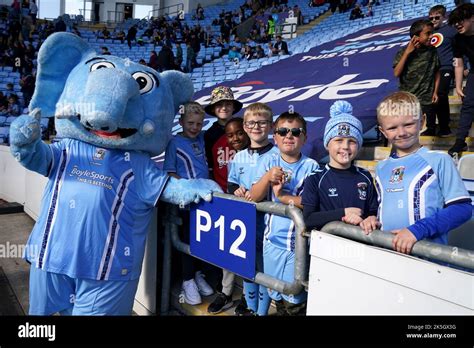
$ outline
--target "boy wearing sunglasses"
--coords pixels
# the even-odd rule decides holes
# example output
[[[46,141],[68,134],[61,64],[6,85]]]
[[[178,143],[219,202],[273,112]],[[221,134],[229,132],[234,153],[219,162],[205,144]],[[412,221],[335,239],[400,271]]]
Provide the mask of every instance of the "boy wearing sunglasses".
[[[431,42],[436,49],[440,60],[440,80],[438,90],[438,102],[435,106],[435,110],[438,120],[439,129],[436,135],[440,137],[447,137],[452,134],[449,126],[450,120],[450,109],[448,96],[451,82],[454,76],[453,57],[453,41],[457,31],[446,23],[446,8],[442,5],[434,5],[429,11],[429,20],[433,24],[434,32]]]
[[[308,229],[314,228],[319,229],[329,222],[334,221],[342,221],[354,225],[359,225],[366,219],[376,224],[376,218],[378,206],[377,195],[371,174],[367,171],[353,165],[353,161],[357,155],[363,143],[362,133],[363,129],[360,121],[352,115],[352,105],[346,101],[336,101],[330,108],[330,119],[326,124],[324,136],[324,144],[329,153],[330,160],[328,164],[306,179],[302,199],[304,220]]]
[[[265,158],[257,170],[250,193],[252,200],[256,202],[263,200],[270,195],[273,202],[294,205],[301,208],[301,195],[303,191],[304,179],[318,168],[317,162],[303,155],[301,149],[306,140],[306,120],[297,113],[285,112],[279,116],[275,122],[274,131],[274,140],[279,149],[279,153]],[[291,219],[268,213],[265,217],[266,227],[264,233],[263,260],[264,272],[276,278],[289,282],[294,282],[295,236],[295,228]],[[278,315],[305,315],[307,293],[303,290],[297,295],[285,295],[269,289],[269,295],[276,303]]]
[[[262,162],[266,157],[278,152],[278,149],[268,139],[269,134],[272,129],[272,111],[270,107],[262,103],[253,103],[247,107],[244,113],[244,130],[250,138],[250,147],[237,153],[234,157],[229,166],[228,187],[228,192],[251,201],[250,190],[256,173]],[[262,316],[267,315],[271,300],[268,294],[267,288],[258,284],[244,280],[243,285],[245,298],[241,302],[241,304],[245,303],[245,308],[240,308],[237,306],[235,313],[238,315],[255,315]],[[263,247],[263,233],[265,228],[264,219],[264,213],[258,212],[256,229],[257,271],[263,271],[262,249]]]

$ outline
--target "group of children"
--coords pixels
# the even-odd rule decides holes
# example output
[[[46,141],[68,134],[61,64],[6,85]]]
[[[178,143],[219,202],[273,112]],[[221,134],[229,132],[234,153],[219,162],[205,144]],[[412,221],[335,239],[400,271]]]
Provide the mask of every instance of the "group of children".
[[[352,113],[352,105],[345,101],[337,101],[331,106],[330,118],[325,127],[324,144],[329,153],[329,163],[323,167],[300,152],[307,138],[306,121],[300,114],[287,112],[280,114],[273,123],[272,109],[263,103],[253,103],[245,109],[243,118],[233,117],[243,106],[235,99],[230,88],[220,86],[212,91],[210,104],[204,110],[218,119],[205,133],[201,131],[205,112],[199,104],[192,102],[186,105],[179,121],[184,130],[170,141],[166,154],[164,169],[173,176],[187,178],[213,178],[224,191],[254,202],[266,200],[293,205],[302,209],[307,229],[320,228],[329,221],[339,221],[358,226],[367,234],[378,228],[393,233],[393,249],[408,254],[416,241],[425,239],[447,245],[447,233],[470,219],[472,214],[471,200],[451,158],[444,154],[430,151],[420,145],[419,136],[423,120],[423,109],[416,96],[408,92],[397,92],[383,99],[376,110],[380,129],[392,146],[392,156],[377,165],[375,181],[369,172],[352,164],[362,146],[362,124]],[[257,270],[279,279],[294,282],[295,242],[295,227],[289,218],[263,213],[257,217]],[[267,315],[271,300],[275,300],[278,315],[304,315],[306,307],[306,291],[296,295],[284,295],[244,279],[244,297],[236,309],[237,315]],[[190,304],[201,304],[201,296],[211,295],[213,291],[200,271],[196,272],[188,256],[183,256],[183,292],[185,301]],[[234,275],[223,269],[222,290],[208,308],[209,313],[216,314],[232,306]],[[190,240],[187,226],[183,238]],[[268,140],[272,132],[275,146]]]
[[[392,147],[391,156],[377,165],[375,181],[367,170],[354,166],[353,162],[362,146],[363,125],[352,113],[351,103],[337,100],[330,109],[330,118],[325,127],[324,145],[329,154],[329,161],[324,167],[300,153],[307,137],[305,118],[295,112],[284,112],[273,122],[272,109],[263,103],[253,103],[245,109],[243,118],[233,117],[244,105],[235,99],[230,88],[220,86],[212,91],[210,102],[204,109],[197,103],[191,102],[186,105],[180,120],[183,131],[172,139],[167,148],[164,168],[169,174],[178,178],[210,178],[216,181],[224,191],[254,202],[265,200],[293,205],[302,209],[307,229],[320,228],[330,221],[339,221],[358,226],[367,234],[377,229],[393,233],[393,250],[408,254],[417,241],[424,239],[446,245],[448,232],[470,219],[472,215],[471,199],[450,156],[421,147],[419,137],[425,118],[427,128],[421,135],[450,136],[448,91],[454,74],[457,93],[464,98],[457,140],[449,154],[466,149],[465,137],[472,122],[472,71],[465,91],[461,89],[464,55],[472,62],[474,5],[465,3],[452,12],[448,21],[459,31],[445,24],[446,8],[439,4],[429,10],[429,20],[418,20],[411,25],[409,44],[397,53],[393,64],[395,76],[400,77],[400,90],[382,100],[377,109],[377,118],[380,130]],[[294,282],[295,242],[295,226],[289,218],[260,213],[257,217],[257,270],[284,281]],[[267,315],[271,300],[275,300],[278,315],[300,315],[305,313],[306,293],[285,295],[243,279],[244,295],[236,309],[238,315]],[[214,292],[201,271],[196,272],[195,259],[183,254],[183,292],[185,301],[190,304],[201,304],[201,295],[208,296]],[[221,291],[208,308],[209,313],[216,314],[232,306],[234,274],[223,269]],[[183,212],[183,240],[189,241],[189,213]],[[205,113],[218,118],[206,132],[202,132]],[[268,140],[272,132],[275,146]],[[433,33],[438,37],[433,46]],[[440,126],[436,131],[436,116]]]

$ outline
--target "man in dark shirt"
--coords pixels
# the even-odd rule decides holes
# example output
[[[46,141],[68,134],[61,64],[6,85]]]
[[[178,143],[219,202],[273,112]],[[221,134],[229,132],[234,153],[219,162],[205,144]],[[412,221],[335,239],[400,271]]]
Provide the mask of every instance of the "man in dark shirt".
[[[287,43],[284,41],[283,41],[281,36],[279,34],[276,38],[276,42],[274,46],[278,51],[278,54],[281,55],[289,55]]]
[[[459,6],[449,15],[449,24],[454,26],[458,32],[454,38],[454,57],[456,93],[463,99],[458,129],[456,135],[456,142],[447,152],[452,156],[467,149],[467,143],[464,141],[472,125],[474,113],[474,72],[471,70],[467,77],[467,81],[464,91],[462,85],[464,69],[464,65],[463,56],[466,56],[469,60],[472,69],[474,65],[474,4],[467,3]]]
[[[438,90],[438,102],[435,106],[436,113],[438,120],[439,128],[437,135],[441,137],[447,137],[451,135],[451,131],[449,125],[450,121],[449,92],[451,82],[454,76],[453,57],[453,41],[456,34],[456,30],[445,22],[446,8],[442,5],[434,5],[429,12],[429,20],[434,24],[434,33],[432,41],[433,46],[435,46],[440,60],[440,82]]]

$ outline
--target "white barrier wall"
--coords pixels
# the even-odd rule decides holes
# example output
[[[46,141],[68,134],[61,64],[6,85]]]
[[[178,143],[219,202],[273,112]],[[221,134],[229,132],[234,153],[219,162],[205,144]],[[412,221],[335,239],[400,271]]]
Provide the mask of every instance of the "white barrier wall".
[[[474,275],[442,266],[410,256],[404,256],[389,250],[366,245],[322,232],[313,232],[311,236],[309,286],[307,315],[474,315]]]
[[[36,221],[40,212],[42,193],[47,182],[47,178],[36,173],[27,170],[16,161],[10,153],[9,147],[5,146],[0,146],[0,198],[10,202],[16,202],[24,205],[24,211]],[[154,313],[155,308],[157,249],[157,237],[156,210],[151,224],[150,225],[146,249],[142,271],[137,292],[135,299],[134,310],[138,315],[148,315]]]
[[[16,202],[21,204],[25,204],[25,184],[26,172],[22,166],[16,161],[10,153],[10,148],[7,146],[0,145],[0,198],[1,198],[9,202]]]

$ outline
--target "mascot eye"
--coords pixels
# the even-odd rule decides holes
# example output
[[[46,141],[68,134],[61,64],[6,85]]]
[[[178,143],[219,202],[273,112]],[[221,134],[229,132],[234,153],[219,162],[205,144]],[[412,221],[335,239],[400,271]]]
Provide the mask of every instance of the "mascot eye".
[[[149,92],[154,86],[154,80],[149,74],[142,72],[136,72],[131,76],[135,79],[139,86],[140,92],[142,94]]]
[[[92,64],[90,70],[91,72],[97,70],[97,69],[108,68],[115,68],[114,64],[111,63],[106,61],[101,61],[103,62],[100,62]]]

